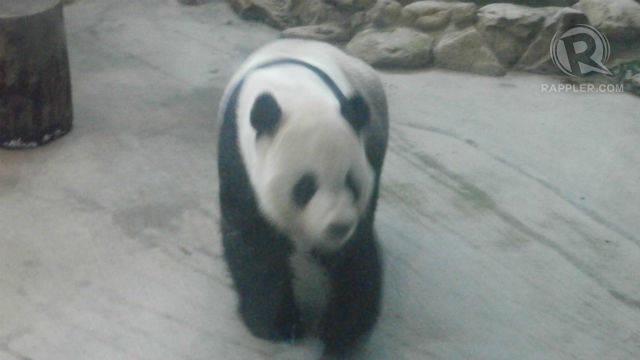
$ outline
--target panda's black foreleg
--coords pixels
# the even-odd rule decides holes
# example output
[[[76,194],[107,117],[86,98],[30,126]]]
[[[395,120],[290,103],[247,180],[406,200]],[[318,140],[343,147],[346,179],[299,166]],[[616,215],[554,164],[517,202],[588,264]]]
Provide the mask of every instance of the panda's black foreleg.
[[[272,341],[293,341],[302,337],[303,331],[301,324],[299,311],[295,304],[291,287],[284,279],[279,279],[280,275],[275,274],[272,270],[266,270],[261,274],[256,274],[251,283],[237,286],[243,289],[239,291],[239,312],[244,322],[252,334],[257,337]]]
[[[372,239],[364,241],[353,250],[352,254],[333,268],[331,272],[333,291],[333,296],[322,321],[320,336],[325,345],[325,355],[340,358],[344,355],[348,354],[361,342],[374,326],[378,317],[382,284],[382,270],[377,246]]]
[[[287,259],[286,254],[275,256],[279,252],[272,249],[264,249],[260,246],[248,246],[247,238],[242,238],[239,232],[228,231],[223,238],[225,249],[225,256],[239,299],[239,310],[242,320],[253,335],[257,337],[272,341],[292,341],[302,337],[303,333],[299,311],[295,303],[292,285],[292,278]]]

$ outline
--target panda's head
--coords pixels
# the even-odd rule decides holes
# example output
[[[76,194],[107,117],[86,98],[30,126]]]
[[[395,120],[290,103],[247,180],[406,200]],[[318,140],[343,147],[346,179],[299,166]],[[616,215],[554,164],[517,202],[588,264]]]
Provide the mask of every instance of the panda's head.
[[[246,120],[240,130],[240,142],[244,160],[262,213],[280,231],[292,239],[297,247],[309,250],[332,251],[339,249],[350,238],[368,207],[374,184],[374,171],[367,159],[361,133],[369,121],[369,110],[364,100],[358,94],[340,101],[326,94],[303,96],[295,96],[296,100],[278,98],[277,94],[267,91],[260,91],[251,96],[251,106],[244,107]]]

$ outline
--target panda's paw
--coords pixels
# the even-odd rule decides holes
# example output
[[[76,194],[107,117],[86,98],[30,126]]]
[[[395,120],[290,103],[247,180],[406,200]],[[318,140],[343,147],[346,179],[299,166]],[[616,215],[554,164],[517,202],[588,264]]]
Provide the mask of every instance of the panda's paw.
[[[285,341],[292,343],[303,338],[305,334],[304,333],[304,329],[302,323],[297,319],[289,319],[289,321],[283,322],[279,325],[278,330],[280,340]]]
[[[298,340],[303,338],[304,334],[301,326],[296,323],[287,323],[285,324],[266,326],[248,326],[251,333],[258,338],[273,342],[279,342],[294,343]]]
[[[323,345],[321,341],[317,339],[306,339],[306,340],[298,342],[294,344],[285,345],[281,345],[282,350],[274,355],[273,360],[318,360],[325,359],[323,356]]]
[[[258,308],[259,309],[248,308],[241,308],[241,315],[245,324],[253,336],[257,337],[264,340],[275,342],[293,342],[300,339],[304,336],[304,330],[298,313],[295,308],[284,308],[278,315],[272,316]]]
[[[288,307],[284,307],[277,320],[276,325],[279,337],[282,341],[294,342],[303,338],[305,334],[303,325],[301,321],[300,314],[295,306],[290,306]]]

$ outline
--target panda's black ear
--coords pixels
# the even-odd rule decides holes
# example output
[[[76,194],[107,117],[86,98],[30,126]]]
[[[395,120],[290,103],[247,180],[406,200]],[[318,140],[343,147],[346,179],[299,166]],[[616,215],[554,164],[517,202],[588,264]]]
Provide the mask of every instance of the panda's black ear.
[[[282,112],[275,98],[270,93],[263,93],[256,99],[251,111],[250,118],[251,123],[259,136],[273,133],[277,127],[282,115]]]
[[[369,107],[364,99],[361,95],[356,93],[356,94],[347,99],[342,105],[341,113],[344,117],[352,126],[358,134],[362,128],[369,124],[370,120],[370,112]]]

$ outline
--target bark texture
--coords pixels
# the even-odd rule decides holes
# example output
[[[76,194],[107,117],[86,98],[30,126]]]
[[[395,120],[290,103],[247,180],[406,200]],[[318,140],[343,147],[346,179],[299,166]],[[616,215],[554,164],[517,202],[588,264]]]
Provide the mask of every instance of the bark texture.
[[[49,142],[69,132],[72,127],[72,105],[70,76],[62,4],[60,0],[21,0],[17,1],[0,2],[0,147],[9,148],[25,148],[38,146]]]

